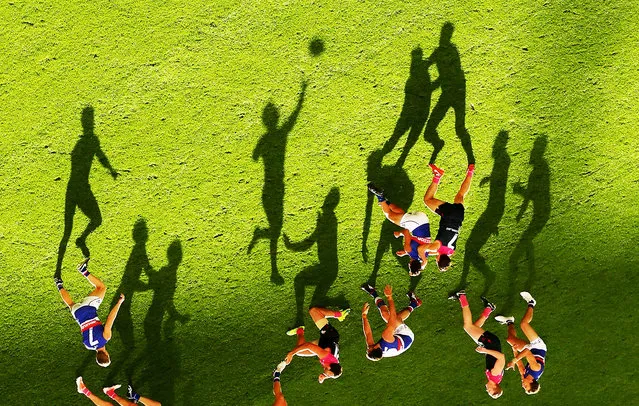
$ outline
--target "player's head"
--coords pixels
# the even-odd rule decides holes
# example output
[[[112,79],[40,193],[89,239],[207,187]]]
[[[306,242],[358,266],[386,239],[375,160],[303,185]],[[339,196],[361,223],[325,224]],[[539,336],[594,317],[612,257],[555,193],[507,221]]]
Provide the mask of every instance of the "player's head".
[[[269,102],[265,107],[262,114],[262,119],[264,124],[267,129],[272,130],[276,128],[279,120],[279,111],[277,107],[273,103]]]
[[[526,394],[531,395],[538,393],[540,389],[540,386],[537,380],[533,379],[529,380],[523,380],[522,382],[522,386],[524,389]]]
[[[450,267],[451,263],[451,260],[449,256],[444,254],[441,254],[437,256],[437,263],[438,267],[441,272],[447,271]]]
[[[453,23],[449,22],[446,22],[442,27],[440,35],[440,44],[447,44],[451,42],[452,34],[453,36],[454,27]]]
[[[106,350],[105,347],[103,347],[96,350],[96,361],[99,366],[103,367],[107,367],[109,366],[111,362],[109,354]]]
[[[89,135],[89,136],[93,135],[94,121],[94,110],[92,106],[86,106],[82,111],[81,117],[81,121],[83,129],[83,135]]]
[[[420,275],[422,269],[422,265],[420,261],[415,259],[411,259],[409,262],[408,267],[409,271],[409,275],[413,277]]]
[[[324,380],[329,378],[334,379],[335,379],[339,378],[342,374],[342,368],[340,364],[338,363],[332,363],[325,367],[325,368],[323,373],[319,375],[318,379],[319,383],[323,383]]]
[[[369,360],[374,361],[378,361],[382,359],[383,353],[382,348],[378,346],[368,351],[366,356]]]
[[[489,396],[494,399],[498,399],[503,393],[503,389],[497,384],[491,381],[487,381],[489,382],[486,385],[486,390]]]

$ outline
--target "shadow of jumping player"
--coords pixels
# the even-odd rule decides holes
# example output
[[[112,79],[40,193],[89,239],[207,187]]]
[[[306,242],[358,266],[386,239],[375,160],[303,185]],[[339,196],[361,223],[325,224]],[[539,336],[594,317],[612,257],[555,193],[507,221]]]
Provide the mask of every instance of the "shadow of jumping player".
[[[94,157],[109,171],[114,180],[119,176],[100,147],[100,142],[94,131],[94,109],[90,105],[82,109],[81,120],[83,131],[71,153],[71,171],[65,195],[64,224],[63,236],[59,246],[56,268],[54,276],[60,278],[63,259],[65,254],[69,238],[72,232],[74,215],[77,207],[88,217],[89,222],[82,234],[76,240],[76,246],[80,248],[85,258],[90,257],[90,252],[86,244],[86,237],[101,225],[102,217],[98,203],[91,189],[89,182],[89,176]]]
[[[150,286],[141,280],[142,272],[148,275],[155,274],[150,264],[146,248],[146,244],[148,240],[148,231],[146,220],[140,217],[136,221],[133,227],[132,234],[134,245],[126,264],[120,285],[115,292],[112,302],[112,307],[119,297],[120,293],[124,294],[127,299],[122,304],[115,323],[114,328],[118,333],[123,345],[122,352],[112,367],[107,379],[107,384],[114,382],[117,374],[127,360],[130,360],[135,347],[134,325],[131,308],[133,300],[134,293],[148,290]]]
[[[492,156],[494,161],[491,175],[480,181],[480,187],[489,182],[489,194],[487,206],[476,222],[466,242],[465,247],[464,263],[460,282],[455,292],[465,289],[467,284],[466,280],[472,264],[481,273],[485,280],[481,296],[486,296],[495,279],[495,274],[486,262],[486,258],[479,252],[493,234],[497,236],[499,231],[498,227],[505,210],[505,201],[508,173],[511,160],[506,148],[509,137],[508,131],[501,130],[494,141]]]
[[[321,210],[317,217],[316,228],[310,236],[300,242],[292,243],[286,234],[282,235],[287,248],[297,252],[308,250],[316,243],[319,263],[308,267],[298,273],[294,280],[296,300],[296,317],[295,326],[304,325],[304,307],[305,291],[307,286],[316,286],[309,306],[336,306],[342,308],[349,307],[343,295],[333,298],[326,296],[337,276],[339,268],[337,243],[338,233],[338,222],[334,211],[340,200],[339,188],[333,187],[325,198]]]
[[[408,131],[408,134],[405,145],[399,158],[396,165],[402,167],[410,151],[417,141],[423,129],[429,114],[432,89],[428,69],[428,65],[427,61],[423,59],[423,50],[419,47],[415,47],[411,53],[411,58],[410,73],[405,85],[404,90],[405,94],[403,106],[392,135],[383,146],[382,151],[382,155],[386,155],[394,149],[402,136]]]
[[[533,167],[528,180],[527,186],[523,186],[519,181],[513,187],[514,193],[521,195],[524,199],[516,218],[519,223],[531,202],[533,206],[531,221],[513,250],[509,259],[509,289],[507,301],[504,305],[504,312],[508,313],[513,305],[514,299],[520,291],[531,291],[535,280],[536,272],[534,260],[534,239],[542,230],[549,219],[551,210],[550,199],[550,171],[548,163],[544,156],[548,141],[546,135],[541,135],[535,140],[529,162]],[[522,289],[518,289],[518,281],[519,264],[524,255],[527,260],[528,275]]]
[[[455,25],[446,21],[441,30],[439,45],[428,58],[428,64],[436,64],[439,76],[433,83],[433,87],[441,86],[441,94],[428,119],[424,135],[424,139],[433,145],[433,152],[430,159],[430,163],[435,163],[438,154],[444,146],[444,142],[437,133],[437,128],[450,108],[453,108],[455,115],[455,131],[467,156],[468,164],[474,164],[475,160],[470,137],[465,125],[466,105],[466,81],[457,47],[451,40]]]
[[[370,182],[392,192],[389,196],[393,203],[401,207],[409,207],[413,203],[414,191],[414,186],[405,170],[401,166],[393,165],[382,166],[382,150],[376,150],[371,153],[368,159],[367,178]],[[376,286],[376,280],[384,254],[389,250],[393,253],[404,248],[401,240],[394,237],[394,231],[399,231],[399,227],[388,221],[383,221],[377,246],[372,271],[367,281],[372,286]],[[365,262],[369,261],[367,242],[370,231],[373,204],[377,204],[373,195],[367,191],[367,198],[364,222],[362,232],[362,255]],[[421,279],[421,275],[416,277],[410,277],[410,290],[414,290]],[[407,268],[408,262],[408,257],[398,257],[394,255],[403,268]]]
[[[279,117],[279,110],[275,105],[269,102],[263,110],[262,119],[267,131],[260,139],[254,149],[252,157],[255,162],[261,157],[264,165],[264,183],[262,193],[262,202],[269,226],[265,228],[259,227],[255,228],[252,239],[248,247],[249,255],[259,239],[270,239],[271,281],[277,284],[283,284],[284,280],[279,273],[277,266],[277,248],[283,225],[283,210],[285,189],[284,180],[284,166],[286,151],[287,138],[296,122],[302,107],[307,86],[307,82],[303,81],[299,98],[295,109],[284,123],[278,127]]]

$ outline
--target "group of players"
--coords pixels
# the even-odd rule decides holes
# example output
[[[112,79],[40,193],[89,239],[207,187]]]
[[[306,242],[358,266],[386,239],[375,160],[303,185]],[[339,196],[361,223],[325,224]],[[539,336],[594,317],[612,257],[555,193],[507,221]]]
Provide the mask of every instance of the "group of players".
[[[429,256],[434,256],[439,270],[443,272],[449,269],[464,218],[464,199],[470,188],[475,168],[474,164],[469,165],[461,186],[452,203],[439,200],[435,196],[444,171],[431,163],[433,178],[424,196],[424,204],[433,212],[441,216],[435,240],[431,239],[430,226],[427,214],[423,212],[408,213],[388,200],[382,189],[369,182],[368,190],[377,197],[379,205],[387,219],[403,229],[394,234],[397,239],[403,237],[403,249],[397,252],[398,256],[410,256],[408,268],[410,276],[418,276],[427,264]],[[483,296],[484,309],[480,317],[474,322],[465,291],[461,290],[448,298],[458,300],[461,305],[464,331],[477,343],[476,351],[486,356],[485,374],[487,381],[485,385],[486,392],[495,400],[504,393],[500,385],[506,369],[517,369],[520,375],[522,386],[527,394],[539,393],[539,379],[543,373],[547,348],[544,342],[531,326],[536,301],[529,292],[521,292],[521,296],[527,303],[527,309],[520,323],[520,327],[527,340],[518,337],[513,316],[496,315],[495,320],[508,326],[507,342],[511,346],[514,358],[507,363],[498,336],[482,327],[496,306]],[[391,285],[386,285],[383,291],[386,302],[380,296],[374,286],[365,283],[360,288],[372,297],[386,325],[379,340],[375,341],[368,317],[370,306],[368,302],[364,304],[361,315],[366,346],[366,356],[371,362],[400,355],[411,347],[415,339],[414,332],[404,323],[410,314],[423,303],[412,291],[408,292],[409,305],[398,312],[393,297],[393,291]],[[297,344],[273,372],[274,405],[286,405],[280,382],[281,373],[295,356],[311,357],[317,356],[323,369],[318,378],[319,384],[328,378],[337,379],[343,374],[339,359],[339,332],[328,322],[329,317],[343,321],[351,310],[331,310],[326,308],[312,307],[309,314],[320,332],[320,339],[306,342],[303,325],[286,332],[292,336],[297,336]]]

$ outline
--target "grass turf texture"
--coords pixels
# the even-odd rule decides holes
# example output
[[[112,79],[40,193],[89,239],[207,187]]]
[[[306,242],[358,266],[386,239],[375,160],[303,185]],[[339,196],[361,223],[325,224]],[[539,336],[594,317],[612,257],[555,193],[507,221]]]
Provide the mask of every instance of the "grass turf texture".
[[[467,248],[480,249],[496,276],[487,293],[499,307],[507,302],[518,319],[526,307],[515,293],[525,286],[533,257],[535,277],[530,289],[539,303],[533,324],[551,348],[539,395],[525,396],[513,371],[505,374],[502,404],[623,404],[639,396],[630,363],[636,356],[637,260],[635,254],[639,169],[635,135],[639,28],[636,2],[511,2],[503,7],[489,2],[389,2],[345,1],[306,5],[274,2],[66,2],[13,2],[1,4],[0,119],[0,277],[2,317],[0,336],[2,404],[88,404],[75,390],[74,379],[80,372],[94,394],[105,384],[126,383],[128,369],[141,392],[166,404],[268,404],[272,402],[270,373],[295,342],[283,333],[295,323],[301,297],[293,285],[297,273],[321,261],[321,295],[348,301],[355,311],[339,326],[344,376],[317,385],[318,362],[298,358],[281,374],[284,392],[290,404],[414,404],[492,403],[484,391],[483,360],[461,328],[460,307],[444,298],[459,285]],[[402,109],[412,50],[421,45],[425,57],[438,45],[441,26],[449,20],[456,26],[453,35],[466,76],[466,123],[478,163],[453,269],[442,275],[430,263],[416,290],[425,303],[407,321],[416,334],[415,345],[403,356],[373,364],[365,359],[359,310],[366,297],[357,287],[370,276],[384,219],[374,204],[363,261],[362,238],[368,202],[365,187],[368,175],[384,176],[382,185],[396,201],[412,201],[411,210],[423,210],[421,196],[431,178],[426,165],[433,149],[419,135],[393,185],[386,171],[372,172],[369,158],[390,138]],[[103,223],[87,240],[93,258],[89,268],[110,287],[100,313],[103,320],[118,286],[135,288],[122,274],[140,271],[146,254],[153,269],[138,278],[155,289],[135,292],[131,299],[132,331],[116,331],[108,347],[115,363],[105,371],[96,366],[51,281],[64,222],[65,187],[69,180],[71,152],[81,133],[80,111],[90,104],[95,110],[94,130],[105,154],[120,176],[114,181],[95,159],[89,180],[103,215]],[[280,126],[296,107],[302,80],[309,82],[299,116],[287,138],[284,162],[283,232],[296,244],[318,228],[323,249],[289,250],[279,238],[277,262],[283,285],[272,284],[268,240],[259,240],[250,256],[246,254],[255,226],[268,227],[264,207],[278,213],[277,201],[262,202],[263,160],[252,160],[253,150],[266,131],[261,118],[269,101],[279,110]],[[467,158],[454,132],[454,115],[451,109],[437,130],[446,143],[436,162],[447,170],[437,195],[451,201],[464,173]],[[82,254],[73,244],[88,222],[78,209],[63,268],[64,282],[75,299],[89,292],[88,285],[74,269]],[[403,265],[388,250],[380,261],[377,284],[393,283],[399,307],[410,282]],[[466,278],[471,307],[478,316],[485,277],[472,266]],[[491,186],[479,182],[492,173],[507,179],[495,188],[503,193],[504,214],[487,209]],[[518,181],[549,202],[537,201],[516,221],[523,198],[512,191]],[[498,163],[511,162],[506,173],[491,156],[496,136],[504,129],[510,136]],[[534,254],[527,260],[518,242],[532,223]],[[141,217],[146,221],[149,238],[136,247],[131,232]],[[474,247],[465,247],[478,220],[498,225],[498,235],[478,228]],[[539,165],[529,163],[536,138],[548,137]],[[335,209],[320,210],[332,188],[340,188]],[[401,155],[404,137],[381,164],[392,166]],[[505,339],[505,328],[490,320],[485,326]],[[382,325],[376,312],[370,311],[376,338]],[[184,256],[166,251],[178,239]],[[309,285],[302,305],[306,311],[314,291]],[[306,314],[309,338],[318,336]],[[277,164],[277,146],[265,152]],[[535,168],[549,178],[529,177]],[[431,110],[439,97],[439,89],[432,94]]]

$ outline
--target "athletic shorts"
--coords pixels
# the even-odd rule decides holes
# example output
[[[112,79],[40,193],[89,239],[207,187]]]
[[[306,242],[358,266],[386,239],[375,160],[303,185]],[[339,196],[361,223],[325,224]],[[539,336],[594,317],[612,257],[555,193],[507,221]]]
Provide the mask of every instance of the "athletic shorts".
[[[414,229],[424,224],[429,224],[429,220],[427,216],[424,212],[412,212],[410,213],[405,213],[400,221],[400,227],[407,229],[408,231],[412,233]]]
[[[414,340],[414,334],[410,328],[405,324],[401,324],[394,330],[393,335],[399,335],[406,336],[410,337],[410,343],[405,343],[405,346],[406,344],[408,349]]]
[[[482,345],[484,348],[501,352],[501,344],[499,338],[494,334],[488,331],[484,331],[484,333],[479,337],[478,344]],[[496,362],[496,358],[491,355],[486,354],[486,370],[492,370]]]
[[[82,301],[78,303],[74,303],[74,304],[71,309],[71,313],[75,316],[75,312],[80,308],[86,306],[94,307],[97,310],[102,302],[103,299],[99,297],[95,296],[86,296]]]
[[[460,203],[450,203],[446,202],[437,207],[438,208],[434,211],[443,218],[446,218],[446,223],[452,225],[460,226],[464,219],[465,207]]]
[[[529,350],[536,349],[546,351],[547,351],[547,347],[544,341],[539,337],[536,338],[536,339],[532,341],[527,345],[526,344],[526,348],[531,349]]]
[[[336,357],[338,357],[338,352],[339,334],[337,330],[330,324],[326,324],[320,331],[320,337],[318,343],[319,348],[328,349]]]

